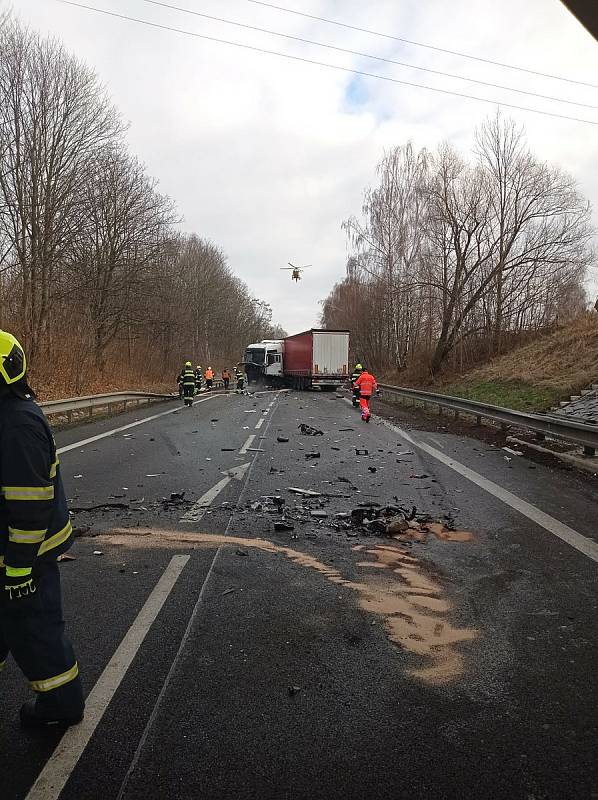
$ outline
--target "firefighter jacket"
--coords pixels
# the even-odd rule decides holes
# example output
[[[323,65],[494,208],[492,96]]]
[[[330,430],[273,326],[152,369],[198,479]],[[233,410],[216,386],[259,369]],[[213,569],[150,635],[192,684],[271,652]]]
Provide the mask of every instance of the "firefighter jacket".
[[[22,571],[31,570],[37,558],[55,558],[71,547],[73,536],[54,439],[46,419],[38,405],[31,399],[22,399],[3,387],[0,392],[0,566]]]
[[[357,370],[355,372],[354,370],[350,377],[351,384],[354,385],[357,380],[362,373],[361,371]]]
[[[364,370],[355,382],[355,386],[360,389],[360,394],[365,397],[371,396],[377,388],[377,383],[373,375]]]
[[[191,386],[195,386],[196,378],[194,369],[191,367],[185,367],[182,373],[182,381],[183,385]]]

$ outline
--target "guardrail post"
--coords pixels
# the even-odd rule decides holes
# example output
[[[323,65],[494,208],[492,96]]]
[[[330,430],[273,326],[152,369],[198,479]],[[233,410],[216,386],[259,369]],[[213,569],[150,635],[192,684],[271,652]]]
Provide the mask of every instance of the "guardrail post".
[[[72,421],[73,414],[72,410],[68,410],[70,411],[67,411],[67,421],[69,424],[73,422]]]
[[[483,425],[482,424],[482,419],[481,415],[476,415],[476,424],[479,426]]]
[[[460,416],[460,412],[457,410],[454,411],[454,416],[455,420],[458,420]]]
[[[585,456],[594,457],[595,455],[595,448],[590,446],[584,446],[583,452]]]
[[[544,441],[546,438],[546,434],[542,432],[538,431],[537,431],[535,435],[535,438],[539,441]]]

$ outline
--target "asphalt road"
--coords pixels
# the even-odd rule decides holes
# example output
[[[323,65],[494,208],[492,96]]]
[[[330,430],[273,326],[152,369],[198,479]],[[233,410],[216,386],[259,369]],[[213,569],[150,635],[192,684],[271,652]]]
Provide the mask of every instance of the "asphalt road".
[[[16,724],[18,708],[29,692],[13,662],[1,676],[3,705],[0,720],[1,800],[237,799],[482,798],[537,800],[598,798],[598,694],[597,683],[598,495],[593,482],[461,435],[397,427],[376,417],[366,426],[344,398],[329,394],[285,393],[215,396],[187,410],[170,403],[57,433],[63,477],[81,535],[72,551],[77,560],[61,564],[68,631],[75,644],[89,702],[86,724],[65,734],[24,734]],[[390,539],[352,527],[343,516],[363,503],[415,508],[423,527]],[[75,445],[158,413],[160,417],[79,446]],[[300,422],[323,430],[322,436],[301,435]],[[292,493],[289,486],[318,493],[317,498]],[[283,518],[292,530],[273,529]]]

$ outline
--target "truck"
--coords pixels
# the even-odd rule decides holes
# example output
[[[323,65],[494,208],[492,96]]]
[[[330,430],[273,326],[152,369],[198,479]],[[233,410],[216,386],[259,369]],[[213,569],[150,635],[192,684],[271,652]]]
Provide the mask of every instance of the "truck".
[[[249,345],[246,349],[242,363],[245,369],[249,383],[261,383],[277,387],[288,387],[302,390],[314,388],[318,388],[323,391],[332,391],[345,382],[349,374],[349,330],[312,329],[278,340],[267,340]]]

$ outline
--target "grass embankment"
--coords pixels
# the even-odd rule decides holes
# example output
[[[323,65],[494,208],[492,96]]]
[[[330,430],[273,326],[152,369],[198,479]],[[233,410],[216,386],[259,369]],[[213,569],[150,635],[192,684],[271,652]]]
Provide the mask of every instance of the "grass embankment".
[[[598,313],[588,312],[567,325],[513,350],[458,378],[450,378],[430,390],[524,411],[545,410],[568,398],[598,379]]]

